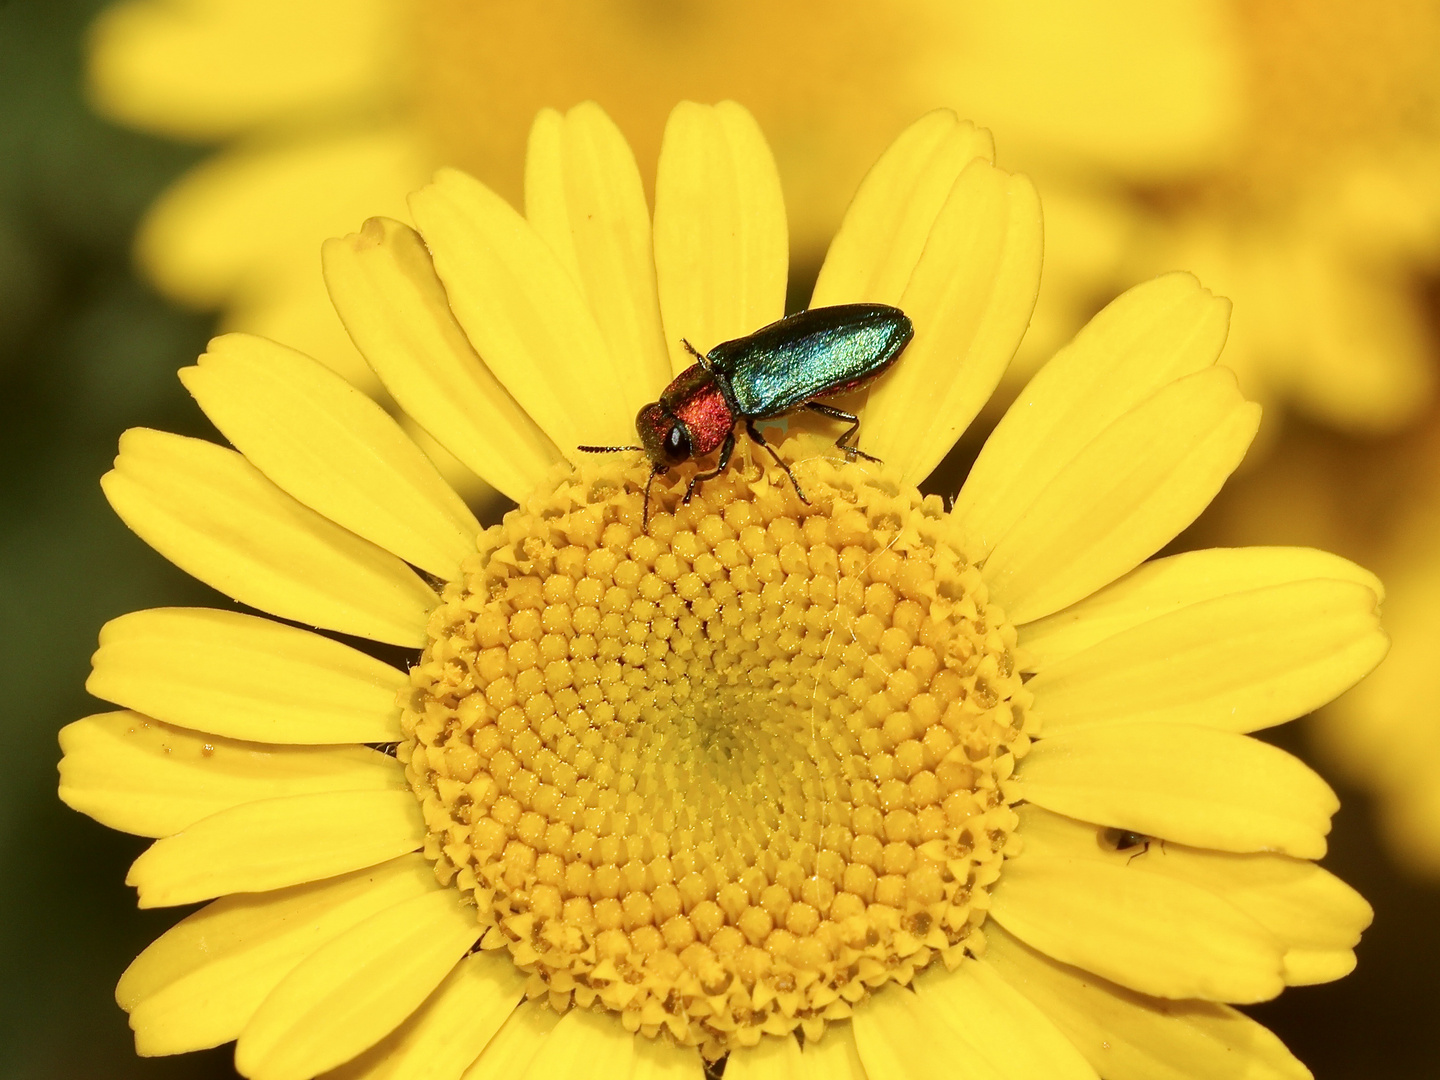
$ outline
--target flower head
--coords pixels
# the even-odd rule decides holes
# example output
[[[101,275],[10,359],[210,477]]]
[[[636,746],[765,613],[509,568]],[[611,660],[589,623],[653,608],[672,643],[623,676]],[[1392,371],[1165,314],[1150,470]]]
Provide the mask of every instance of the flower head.
[[[1042,371],[992,434],[952,507],[915,489],[987,400],[1024,331],[1039,282],[1040,209],[1029,181],[994,168],[988,135],[942,111],[914,123],[869,172],[831,248],[811,304],[878,301],[904,309],[916,334],[896,364],[853,399],[868,462],[849,462],[808,422],[768,432],[775,458],[747,438],[729,465],[682,499],[701,462],[661,478],[647,520],[643,457],[582,455],[576,446],[630,442],[630,418],[700,352],[780,317],[787,275],[784,209],[770,153],[750,115],[731,103],[675,110],[660,155],[652,222],[635,162],[614,124],[594,105],[539,116],[531,136],[524,217],[464,173],[445,171],[410,201],[418,229],[381,219],[325,248],[326,277],[341,319],[395,401],[440,444],[519,504],[485,530],[386,412],[312,359],[263,339],[225,335],[181,378],[235,450],[155,431],[129,431],[104,490],[126,523],[180,567],[260,612],[160,608],[107,624],[88,688],[123,708],[65,729],[61,797],[109,825],[158,838],[130,869],[144,906],[210,901],[139,956],[117,988],[143,1053],[173,1053],[234,1040],[240,1072],[264,1080],[300,1080],[337,1067],[349,1075],[701,1075],[703,1062],[727,1058],[727,1076],[885,1076],[981,1059],[999,1076],[1126,1077],[1245,1066],[1304,1075],[1272,1035],[1228,1007],[1345,974],[1369,907],[1319,867],[1335,796],[1298,760],[1245,734],[1307,712],[1356,680],[1384,653],[1375,577],[1339,558],[1300,549],[1214,550],[1145,562],[1198,514],[1242,457],[1259,419],[1218,359],[1229,308],[1181,273],[1140,286],[1115,301]],[[406,672],[298,624],[418,650]]]

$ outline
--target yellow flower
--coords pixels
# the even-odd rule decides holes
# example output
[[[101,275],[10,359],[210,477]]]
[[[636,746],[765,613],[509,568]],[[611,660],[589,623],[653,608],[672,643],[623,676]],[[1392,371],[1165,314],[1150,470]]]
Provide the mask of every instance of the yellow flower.
[[[1391,430],[1421,417],[1433,395],[1436,346],[1422,275],[1433,275],[1440,252],[1440,66],[1440,8],[1430,0],[1409,0],[1380,8],[1353,0],[1264,0],[1235,4],[1235,47],[1244,77],[1243,116],[1232,145],[1189,185],[1156,191],[1159,210],[1136,214],[1136,239],[1125,263],[1131,275],[1184,266],[1235,298],[1238,309],[1226,355],[1247,390],[1267,400],[1285,400],[1319,422],[1362,435]]]
[[[179,138],[229,141],[227,148],[183,177],[154,207],[139,239],[140,262],[169,295],[194,306],[227,308],[224,326],[292,343],[369,389],[375,378],[351,346],[314,274],[314,252],[322,240],[379,211],[403,218],[404,197],[442,164],[463,167],[518,204],[527,134],[535,111],[595,99],[609,111],[634,146],[644,176],[652,175],[666,112],[677,98],[741,100],[772,135],[790,210],[796,269],[811,276],[857,182],[897,129],[928,108],[960,104],[1004,132],[1028,161],[1050,159],[1150,183],[1203,166],[1225,143],[1235,105],[1229,58],[1211,45],[1220,33],[1205,3],[1082,5],[1046,0],[1017,19],[1006,6],[898,0],[879,19],[872,4],[836,0],[819,19],[812,5],[766,0],[579,5],[553,0],[525,3],[383,0],[125,0],[104,13],[91,34],[91,97],[102,111],[128,124]],[[1070,246],[1094,283],[1096,258],[1086,242]],[[1115,41],[1144,41],[1144,49],[1115,54]]]
[[[1012,158],[1045,178],[1049,227],[1046,283],[1019,371],[1030,371],[1116,290],[1177,266],[1189,267],[1241,303],[1227,357],[1249,395],[1298,407],[1323,422],[1358,431],[1388,430],[1415,418],[1431,395],[1433,338],[1412,279],[1440,256],[1440,113],[1434,56],[1440,44],[1440,15],[1428,0],[1392,5],[1195,0],[1157,5],[1121,0],[993,5],[901,0],[877,19],[873,6],[842,0],[818,19],[809,5],[752,0],[727,3],[611,4],[279,0],[126,0],[105,13],[92,36],[92,97],[105,113],[139,127],[181,137],[237,141],[179,182],[155,207],[140,236],[141,261],[170,296],[203,307],[227,307],[226,326],[292,342],[368,389],[375,381],[351,347],[313,274],[314,247],[367,212],[401,213],[402,198],[439,164],[460,165],[515,202],[529,120],[537,109],[595,98],[616,118],[649,175],[667,103],[681,96],[745,101],[775,138],[800,274],[811,273],[859,175],[904,120],[929,108],[948,105],[1006,132]]]
[[[653,225],[634,156],[598,106],[541,114],[530,137],[525,217],[468,175],[447,169],[409,203],[419,230],[382,218],[325,247],[326,280],[349,333],[399,407],[521,507],[484,530],[388,413],[314,360],[261,338],[225,335],[181,378],[235,450],[154,430],[128,431],[104,491],[130,528],[187,572],[276,619],[229,610],[163,609],[130,613],[105,626],[88,689],[121,707],[64,729],[61,798],[110,826],[157,838],[129,873],[144,907],[212,901],[157,940],[128,968],[116,992],[145,1055],[236,1043],[237,1068],[260,1080],[342,1076],[692,1076],[727,1054],[727,1077],[947,1075],[963,1059],[998,1077],[1308,1076],[1275,1037],[1231,1007],[1346,974],[1369,906],[1318,865],[1337,800],[1298,760],[1246,734],[1314,709],[1371,669],[1384,651],[1377,579],[1340,558],[1304,549],[1216,549],[1145,561],[1195,518],[1240,461],[1259,421],[1218,359],[1229,308],[1183,273],[1138,286],[1105,309],[1038,374],[992,435],[951,508],[915,489],[987,400],[1025,329],[1039,284],[1041,217],[1032,185],[995,167],[989,134],[938,111],[910,126],[867,175],[824,261],[813,303],[891,302],[912,318],[916,334],[896,365],[858,399],[863,446],[885,464],[845,463],[825,438],[794,425],[775,462],[746,442],[733,465],[682,501],[694,464],[656,481],[652,516],[643,518],[647,461],[576,453],[577,444],[631,441],[630,417],[701,350],[780,317],[787,278],[786,223],[777,170],[753,118],[732,104],[676,108],[659,154]],[[419,651],[408,673],[299,624]]]

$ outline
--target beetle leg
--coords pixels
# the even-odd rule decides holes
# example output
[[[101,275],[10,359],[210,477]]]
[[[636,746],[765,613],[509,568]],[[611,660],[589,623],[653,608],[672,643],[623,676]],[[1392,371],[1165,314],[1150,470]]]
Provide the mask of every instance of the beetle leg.
[[[651,498],[651,490],[656,477],[668,470],[656,466],[651,472],[645,488],[642,515],[642,532],[648,532],[648,517]]]
[[[805,402],[805,408],[833,419],[850,422],[851,426],[839,436],[835,442],[835,446],[840,449],[852,460],[856,456],[878,464],[882,463],[881,459],[858,449],[852,442],[858,435],[860,420],[857,415],[815,401]]]
[[[746,419],[747,431],[751,439],[766,449],[785,472],[794,486],[797,495],[802,503],[809,505],[809,501],[798,483],[797,479],[787,463],[783,461],[775,450],[764,439],[752,420]]]
[[[701,483],[719,476],[728,466],[735,444],[735,436],[733,429],[726,438],[721,448],[716,468],[706,473],[697,473],[689,482],[683,503],[688,505],[697,489]]]

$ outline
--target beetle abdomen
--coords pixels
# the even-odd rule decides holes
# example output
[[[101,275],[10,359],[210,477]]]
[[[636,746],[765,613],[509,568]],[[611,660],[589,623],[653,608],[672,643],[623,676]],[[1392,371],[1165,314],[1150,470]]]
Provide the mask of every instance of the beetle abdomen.
[[[913,335],[913,323],[900,309],[880,304],[850,304],[806,310],[780,320],[747,336],[715,346],[707,356],[712,365],[727,376],[740,414],[757,419],[792,411],[804,402],[845,392],[881,373],[895,360]]]

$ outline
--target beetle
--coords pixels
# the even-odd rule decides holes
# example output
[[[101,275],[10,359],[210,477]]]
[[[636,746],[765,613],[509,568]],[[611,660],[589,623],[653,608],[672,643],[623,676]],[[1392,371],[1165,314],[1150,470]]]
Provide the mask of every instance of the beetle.
[[[895,361],[914,335],[913,322],[899,309],[885,304],[857,303],[809,309],[777,320],[746,336],[723,342],[703,354],[687,341],[682,342],[697,362],[678,374],[655,402],[644,405],[635,418],[641,446],[579,446],[580,451],[597,453],[644,450],[653,466],[646,488],[642,521],[648,524],[650,490],[656,477],[685,462],[719,449],[717,467],[691,477],[683,501],[688,505],[701,483],[718,476],[728,467],[736,442],[735,426],[743,421],[750,439],[766,449],[786,473],[802,502],[809,504],[791,469],[761,435],[754,423],[804,409],[850,424],[834,443],[848,457],[880,462],[854,445],[861,423],[857,416],[817,400],[854,390],[880,375]]]
[[[1107,850],[1123,853],[1128,851],[1132,853],[1126,863],[1148,852],[1155,838],[1145,834],[1129,830],[1110,827],[1102,829],[1099,838],[1101,846]]]

